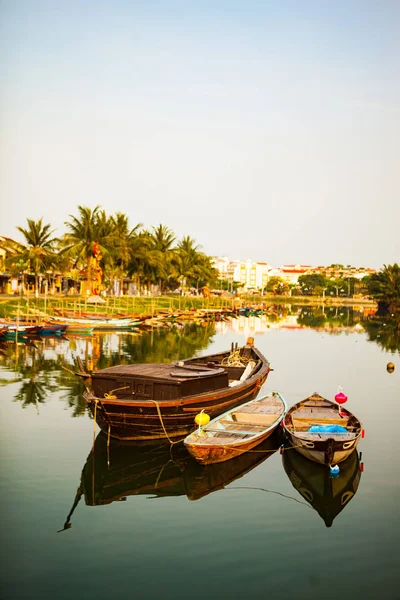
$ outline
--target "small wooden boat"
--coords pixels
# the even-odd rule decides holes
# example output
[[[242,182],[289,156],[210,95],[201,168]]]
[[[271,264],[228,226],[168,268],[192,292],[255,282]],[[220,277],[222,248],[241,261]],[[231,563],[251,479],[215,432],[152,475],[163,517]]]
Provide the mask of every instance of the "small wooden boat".
[[[222,462],[231,459],[252,449],[270,436],[280,423],[285,414],[286,404],[279,392],[274,391],[265,396],[254,399],[236,408],[230,410],[210,421],[207,425],[200,427],[185,438],[184,443],[189,452],[200,464],[210,464]]]
[[[99,319],[81,318],[53,316],[49,319],[53,322],[66,324],[70,326],[74,326],[87,327],[93,329],[105,330],[128,329],[134,326],[138,325],[139,321],[131,318],[123,319],[107,318],[109,319]]]
[[[292,485],[301,495],[318,513],[325,523],[326,527],[331,527],[335,519],[357,492],[359,485],[363,466],[357,451],[352,453],[340,466],[340,473],[338,477],[331,477],[328,469],[321,465],[309,460],[294,450],[289,446],[283,453],[282,457],[284,469]]]
[[[6,331],[2,334],[4,338],[14,340],[24,336],[31,335],[35,335],[40,332],[42,326],[34,325],[19,325],[13,322],[6,323],[0,323],[1,328],[6,327]]]
[[[91,374],[85,372],[81,366],[78,375],[86,379],[87,390],[84,396],[101,429],[115,438],[129,440],[169,438],[184,438],[194,427],[195,416],[202,410],[206,411],[211,417],[215,417],[255,396],[265,381],[270,371],[269,361],[255,348],[253,338],[249,338],[246,345],[240,348],[232,346],[231,351],[186,360],[171,364],[140,364],[120,365],[96,371]]]
[[[315,392],[313,395],[296,404],[289,409],[284,419],[284,430],[290,444],[301,454],[313,461],[329,466],[334,465],[346,459],[355,449],[362,435],[362,426],[359,420],[350,412],[334,402],[327,400]],[[323,432],[321,428],[333,428],[330,426],[340,426],[338,432]]]
[[[68,329],[68,325],[66,324],[42,324],[41,327],[39,334],[43,336],[55,335],[59,335],[63,333]]]

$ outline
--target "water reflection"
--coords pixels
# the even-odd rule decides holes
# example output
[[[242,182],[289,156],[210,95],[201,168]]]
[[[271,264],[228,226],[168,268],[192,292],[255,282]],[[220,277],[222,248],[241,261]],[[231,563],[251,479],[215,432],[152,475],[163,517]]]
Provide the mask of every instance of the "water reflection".
[[[89,370],[134,362],[168,362],[188,358],[206,350],[217,333],[232,332],[239,335],[263,334],[270,329],[295,329],[310,328],[330,334],[366,332],[370,341],[376,343],[388,352],[400,352],[400,317],[384,317],[373,315],[371,308],[334,306],[317,307],[289,305],[268,306],[264,315],[241,316],[220,322],[188,323],[183,326],[171,325],[162,329],[124,333],[101,333],[91,336],[39,337],[35,339],[0,342],[0,387],[18,383],[19,387],[13,399],[24,407],[33,406],[39,411],[40,405],[46,402],[56,390],[61,392],[61,398],[72,411],[72,416],[79,416],[85,413],[86,405],[82,397],[84,383],[72,374],[77,356],[81,358]]]
[[[101,333],[92,337],[49,337],[25,340],[16,342],[4,341],[0,343],[0,364],[2,375],[0,382],[2,386],[19,383],[20,387],[14,397],[14,401],[19,402],[23,408],[31,405],[39,409],[39,405],[45,402],[56,391],[61,391],[61,397],[73,411],[73,416],[80,416],[86,412],[86,404],[82,397],[85,385],[80,379],[74,376],[73,371],[76,367],[75,362],[77,355],[81,358],[89,370],[99,369],[118,364],[125,364],[133,362],[166,362],[188,358],[208,347],[215,332],[214,324],[208,323],[204,326],[189,324],[182,328],[173,327],[169,329],[131,334]]]
[[[368,340],[376,343],[386,351],[394,353],[395,352],[400,352],[400,317],[396,318],[392,317],[392,318],[376,316],[369,319],[364,322],[363,325],[368,335]]]
[[[143,442],[139,444],[125,443],[112,439],[107,447],[107,438],[103,433],[99,433],[83,468],[79,488],[63,529],[69,528],[73,513],[82,495],[87,506],[105,505],[117,501],[126,501],[129,496],[144,495],[150,498],[172,496],[185,496],[190,500],[198,500],[215,491],[220,490],[232,482],[242,477],[262,463],[275,452],[281,443],[278,433],[271,436],[253,452],[249,452],[226,462],[212,465],[202,466],[193,459],[182,443],[172,446],[168,443],[149,443]]]
[[[331,527],[334,520],[356,493],[359,485],[362,469],[358,452],[354,452],[344,461],[340,463],[340,473],[338,477],[331,479],[329,470],[324,466],[309,460],[291,448],[286,448],[283,454],[283,466],[293,486],[301,495],[318,513],[327,527]]]

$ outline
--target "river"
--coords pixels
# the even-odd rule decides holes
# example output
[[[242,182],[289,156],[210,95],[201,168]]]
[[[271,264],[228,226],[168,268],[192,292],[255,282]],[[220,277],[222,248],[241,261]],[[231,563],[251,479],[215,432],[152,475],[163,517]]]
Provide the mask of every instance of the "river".
[[[397,324],[387,319],[375,320],[364,312],[342,307],[322,309],[279,306],[267,316],[241,317],[228,321],[121,334],[101,334],[90,337],[38,338],[28,343],[2,343],[0,348],[1,424],[2,598],[104,599],[109,598],[168,599],[236,598],[309,599],[399,597],[398,552],[400,478],[398,474],[400,383],[399,336]],[[250,335],[273,367],[262,391],[280,390],[289,406],[315,392],[332,400],[340,385],[349,398],[347,406],[362,422],[366,434],[336,480],[329,480],[324,469],[304,459],[294,451],[279,452],[280,438],[274,438],[257,452],[208,468],[198,466],[181,445],[150,444],[124,445],[112,441],[109,452],[82,399],[82,383],[69,372],[78,354],[91,369],[125,362],[166,362],[228,349],[233,341],[242,345]],[[385,367],[390,360],[396,369],[390,374]]]

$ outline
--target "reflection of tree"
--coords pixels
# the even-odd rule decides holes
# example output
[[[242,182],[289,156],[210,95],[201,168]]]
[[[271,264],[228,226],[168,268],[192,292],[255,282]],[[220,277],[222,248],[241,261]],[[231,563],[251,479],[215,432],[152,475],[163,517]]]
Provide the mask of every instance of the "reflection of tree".
[[[192,323],[185,325],[184,329],[175,328],[158,330],[151,332],[147,332],[137,338],[126,338],[123,343],[123,350],[129,360],[127,362],[165,363],[183,359],[193,356],[199,351],[207,348],[211,341],[212,336],[215,335],[215,323],[207,323],[204,327]]]
[[[308,327],[322,327],[325,323],[326,317],[320,308],[313,309],[315,308],[307,307],[309,308],[303,308],[298,318],[298,324]]]
[[[362,323],[368,335],[369,341],[373,341],[380,345],[385,350],[389,352],[400,352],[400,328],[399,330],[400,321],[399,317],[395,318],[381,317],[372,317]]]
[[[307,327],[322,328],[327,331],[336,332],[346,328],[352,327],[361,321],[361,314],[351,307],[340,306],[330,307],[314,307],[308,306],[306,307],[302,307],[298,318],[298,323]]]
[[[17,401],[21,402],[23,408],[25,408],[29,405],[35,405],[38,407],[38,403],[44,403],[46,399],[46,390],[45,386],[42,382],[38,381],[34,378],[28,380],[24,380],[19,390],[15,396],[13,401]]]
[[[183,329],[175,326],[169,328],[134,334],[118,335],[116,344],[114,336],[100,335],[92,338],[80,339],[47,338],[34,343],[18,344],[8,342],[1,344],[0,363],[2,370],[14,374],[14,378],[0,378],[0,386],[19,383],[19,388],[13,399],[21,404],[24,408],[30,405],[38,406],[50,399],[55,392],[61,392],[60,398],[67,403],[74,417],[83,415],[86,411],[86,403],[83,398],[84,381],[73,374],[76,369],[73,358],[79,353],[89,369],[99,369],[120,364],[135,362],[170,362],[190,357],[208,347],[215,332],[215,323],[204,324],[188,323]]]

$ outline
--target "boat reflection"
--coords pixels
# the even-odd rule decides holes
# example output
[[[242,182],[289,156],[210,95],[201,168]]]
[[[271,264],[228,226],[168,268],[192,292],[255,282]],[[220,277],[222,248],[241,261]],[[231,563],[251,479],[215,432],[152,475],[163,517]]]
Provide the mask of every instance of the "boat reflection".
[[[107,448],[107,437],[103,433],[99,433],[83,468],[79,487],[71,510],[62,530],[69,528],[72,515],[82,495],[87,506],[105,505],[117,501],[126,501],[129,496],[143,495],[153,498],[172,496],[185,496],[192,501],[200,499],[215,491],[220,490],[232,482],[242,477],[262,463],[276,452],[281,443],[279,433],[275,433],[253,451],[223,463],[205,466],[201,465],[191,457],[182,443],[171,446],[163,442],[134,444],[111,439]]]
[[[89,455],[82,473],[82,489],[87,505],[103,505],[135,495],[143,494],[154,497],[175,496],[186,495],[189,500],[197,500],[243,476],[273,454],[280,445],[275,436],[270,438],[264,444],[257,447],[257,452],[250,452],[221,464],[202,466],[189,455],[182,443],[172,446],[163,442],[155,444],[137,444],[133,446],[112,440],[107,452],[107,437],[100,433],[95,440],[94,448]]]
[[[355,451],[344,461],[340,463],[340,475],[335,478],[330,477],[329,469],[324,466],[309,460],[291,448],[285,448],[283,455],[283,466],[293,486],[318,513],[327,527],[331,527],[334,520],[356,493],[359,485],[363,465],[360,461],[361,454]]]

